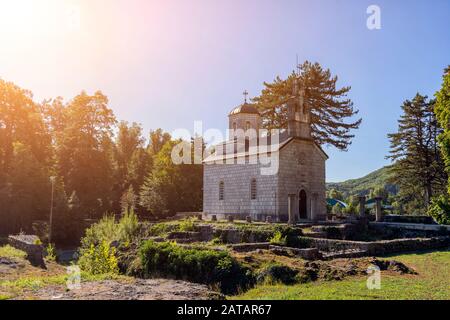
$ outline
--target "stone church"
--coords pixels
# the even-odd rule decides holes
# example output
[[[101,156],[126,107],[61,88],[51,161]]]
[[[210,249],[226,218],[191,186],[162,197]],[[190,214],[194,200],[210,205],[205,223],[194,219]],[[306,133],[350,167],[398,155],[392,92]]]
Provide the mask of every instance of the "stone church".
[[[258,133],[262,125],[261,116],[257,108],[245,99],[245,103],[233,109],[229,115],[230,139],[219,146],[218,150],[204,160],[203,212],[207,215],[217,215],[220,219],[231,215],[241,219],[250,216],[255,220],[266,220],[269,216],[274,221],[292,222],[326,220],[326,212],[325,163],[329,156],[315,143],[311,135],[311,116],[303,101],[303,90],[299,89],[300,85],[296,83],[292,96],[287,104],[288,114],[288,129],[280,132],[277,140],[270,137],[262,139],[259,134],[255,137],[246,138],[244,143],[236,138],[236,132],[247,132],[252,129]],[[265,163],[249,161],[252,156],[260,156],[264,154],[274,160],[277,159],[277,170],[271,174],[263,174]],[[252,142],[256,142],[259,147],[251,148]],[[261,148],[262,140],[266,140],[265,148]]]

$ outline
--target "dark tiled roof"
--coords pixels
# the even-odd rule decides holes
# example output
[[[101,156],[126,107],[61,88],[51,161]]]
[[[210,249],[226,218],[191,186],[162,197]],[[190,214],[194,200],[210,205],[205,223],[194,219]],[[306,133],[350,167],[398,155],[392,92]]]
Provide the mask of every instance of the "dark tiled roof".
[[[230,115],[233,115],[241,113],[252,114],[259,114],[259,112],[255,105],[247,103],[245,103],[233,109],[230,113]]]

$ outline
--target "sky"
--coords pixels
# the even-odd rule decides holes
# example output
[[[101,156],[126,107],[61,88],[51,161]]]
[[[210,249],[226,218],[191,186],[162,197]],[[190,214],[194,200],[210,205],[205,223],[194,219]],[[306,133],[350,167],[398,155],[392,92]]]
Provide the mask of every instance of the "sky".
[[[169,132],[179,128],[194,130],[194,121],[203,121],[203,129],[214,128],[226,130],[228,111],[243,102],[243,91],[248,90],[250,97],[260,95],[264,81],[270,82],[277,76],[285,77],[295,68],[296,60],[318,62],[339,78],[338,86],[352,86],[349,95],[363,120],[347,153],[329,147],[324,148],[330,158],[327,163],[327,181],[334,182],[363,176],[390,163],[385,158],[389,150],[388,133],[395,132],[403,101],[414,97],[417,92],[431,96],[439,89],[444,68],[450,64],[450,1],[446,0],[369,0],[317,0],[313,1],[285,0],[0,0],[0,77],[32,91],[37,101],[60,96],[69,100],[85,89],[89,94],[100,90],[109,97],[110,105],[118,119],[142,124],[145,130],[161,128]],[[366,22],[370,15],[366,10],[371,4],[380,7],[381,29],[369,30]]]

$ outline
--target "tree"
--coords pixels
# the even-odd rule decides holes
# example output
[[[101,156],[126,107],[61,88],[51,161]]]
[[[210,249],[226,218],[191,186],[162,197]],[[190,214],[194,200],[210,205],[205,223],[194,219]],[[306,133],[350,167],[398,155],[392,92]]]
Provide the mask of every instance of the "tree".
[[[173,148],[180,143],[187,143],[180,140],[172,140],[167,142],[155,156],[153,170],[147,177],[141,190],[140,197],[140,204],[155,215],[160,215],[166,213],[174,215],[178,212],[197,211],[201,211],[202,201],[203,167],[199,165],[184,164],[176,165],[173,162],[171,157]]]
[[[68,195],[75,190],[87,217],[99,217],[111,208],[111,193],[113,182],[113,166],[112,162],[113,152],[112,130],[116,122],[113,112],[108,106],[108,98],[99,91],[91,96],[83,92],[70,101],[64,109],[64,124],[62,130],[56,134],[56,152],[58,175],[62,177]]]
[[[383,201],[386,201],[388,199],[389,195],[388,191],[383,187],[385,186],[376,186],[375,188],[370,191],[370,193],[369,198],[373,199],[374,198],[379,197],[383,199]]]
[[[416,210],[423,211],[427,208],[433,195],[442,193],[447,178],[444,169],[442,158],[439,151],[437,137],[442,131],[437,122],[433,112],[434,102],[427,100],[427,97],[417,94],[412,101],[406,100],[403,104],[402,108],[403,112],[399,121],[398,132],[388,135],[391,144],[390,149],[390,154],[387,158],[394,162],[390,170],[392,175],[390,179],[400,187],[399,198],[403,198],[404,201],[412,201]]]
[[[120,200],[121,206],[121,211],[122,215],[129,212],[135,212],[135,211],[137,204],[137,197],[134,192],[133,186],[131,185],[130,185],[126,192],[123,194]]]
[[[328,193],[328,198],[334,199],[338,200],[343,201],[343,196],[341,192],[335,189],[331,189]]]
[[[33,220],[46,218],[47,211],[47,205],[49,185],[48,174],[51,155],[51,141],[50,136],[40,112],[39,105],[35,103],[31,92],[23,89],[10,82],[0,80],[0,232],[6,234],[29,229]]]
[[[50,182],[48,176],[47,168],[42,166],[36,159],[31,151],[31,147],[16,141],[13,146],[13,154],[11,168],[8,178],[10,184],[9,205],[10,219],[9,223],[15,226],[14,230],[20,230],[29,231],[33,221],[47,218],[50,206]]]
[[[436,94],[436,102],[434,111],[437,119],[440,125],[443,129],[439,136],[439,140],[442,156],[445,162],[445,167],[448,174],[450,177],[450,64],[444,72],[442,88]],[[449,180],[448,191],[450,195],[450,182]]]
[[[144,146],[145,140],[142,135],[142,130],[141,126],[135,123],[130,125],[123,121],[119,123],[117,136],[115,141],[114,150],[114,170],[115,174],[114,181],[114,204],[113,206],[116,210],[121,201],[121,197],[127,194],[129,195],[130,188],[133,190],[139,190],[143,184],[145,176],[150,169],[151,161],[151,157]],[[123,205],[121,210],[123,213]],[[133,209],[137,209],[134,205]]]
[[[321,67],[319,63],[313,63],[306,61],[300,66],[298,75],[294,72],[285,80],[278,77],[271,83],[264,83],[264,88],[260,96],[253,99],[258,108],[262,111],[263,122],[264,128],[271,129],[277,128],[282,129],[287,129],[287,108],[286,104],[292,95],[295,79],[298,78],[302,84],[305,90],[305,104],[311,112],[312,131],[312,135],[316,142],[321,145],[325,144],[334,146],[341,150],[347,150],[354,135],[350,133],[351,130],[358,129],[362,119],[353,120],[349,120],[359,112],[354,108],[352,101],[347,96],[352,87],[337,88],[337,76],[332,76],[329,69],[325,70]]]
[[[439,142],[442,155],[445,165],[445,170],[450,177],[450,65],[444,70],[443,83],[441,89],[436,94],[436,103],[434,111],[437,119],[443,129],[439,136]],[[442,195],[433,199],[433,203],[429,210],[428,214],[432,216],[438,223],[445,224],[450,224],[450,179],[448,182],[448,195]]]

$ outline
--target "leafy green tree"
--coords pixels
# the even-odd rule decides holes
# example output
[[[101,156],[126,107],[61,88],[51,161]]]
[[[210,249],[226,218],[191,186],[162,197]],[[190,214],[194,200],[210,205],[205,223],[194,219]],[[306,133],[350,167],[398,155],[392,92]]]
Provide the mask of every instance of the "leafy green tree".
[[[391,168],[391,180],[400,187],[399,198],[404,201],[413,203],[411,210],[422,212],[427,208],[433,195],[442,193],[447,177],[445,173],[442,158],[439,151],[437,138],[442,130],[438,125],[436,118],[433,112],[434,105],[434,101],[429,101],[426,96],[418,94],[411,100],[406,100],[402,107],[403,113],[399,121],[398,132],[388,135],[391,144],[390,156],[386,157],[394,162]]]
[[[13,146],[13,153],[12,162],[8,179],[10,184],[10,190],[9,199],[10,203],[9,210],[11,216],[9,223],[15,226],[15,230],[23,229],[25,231],[30,230],[33,221],[48,217],[47,213],[49,212],[50,204],[50,182],[48,176],[47,168],[42,166],[36,159],[31,151],[31,147],[16,141]]]
[[[137,197],[135,193],[132,185],[130,185],[126,192],[123,194],[120,200],[121,204],[121,213],[124,214],[131,211],[135,212],[137,204]]]
[[[174,164],[171,157],[173,148],[183,141],[179,140],[171,140],[164,145],[154,158],[154,164],[153,169],[146,179],[140,193],[140,204],[154,214],[159,215],[166,213],[170,214],[174,214],[178,212],[195,211],[201,211],[202,202],[203,165],[182,164],[178,165]]]
[[[370,198],[372,199],[378,197],[382,198],[385,203],[389,196],[389,194],[387,191],[384,187],[385,186],[378,186],[376,187],[370,191],[369,199]]]
[[[331,189],[328,193],[328,198],[334,199],[338,200],[343,201],[343,196],[341,192],[335,189]]]
[[[112,131],[116,121],[113,112],[108,106],[108,98],[99,91],[91,96],[83,92],[68,103],[64,110],[64,124],[62,130],[56,134],[56,153],[58,174],[62,177],[66,190],[70,194],[75,190],[80,201],[81,205],[88,217],[98,217],[111,208],[111,196],[113,169],[112,157],[113,151]]]
[[[444,72],[442,88],[436,94],[436,103],[434,111],[437,119],[443,130],[439,136],[440,149],[444,160],[446,172],[450,177],[450,66],[448,66]],[[431,207],[428,213],[439,223],[444,224],[450,224],[450,179],[448,185],[448,194],[439,196],[434,199]]]
[[[439,139],[441,151],[445,162],[445,168],[450,177],[450,66],[448,66],[444,72],[442,88],[436,94],[436,102],[434,110],[438,121],[443,130],[440,134]],[[449,194],[450,192],[450,182],[449,180],[448,189]]]
[[[118,131],[114,147],[114,171],[115,175],[114,180],[114,208],[116,211],[119,204],[120,206],[123,197],[129,195],[130,188],[133,190],[139,190],[143,184],[145,176],[151,168],[151,157],[146,148],[141,126],[135,123],[130,125],[123,121],[118,124]],[[123,212],[123,205],[120,210]],[[134,204],[133,209],[137,209]]]
[[[48,175],[51,158],[51,138],[41,114],[39,105],[35,103],[31,92],[23,89],[10,82],[0,80],[0,233],[7,234],[29,229],[33,220],[44,220],[48,213],[49,203],[49,184]]]
[[[286,104],[292,95],[295,79],[299,78],[305,90],[305,104],[311,112],[312,130],[312,134],[316,142],[321,145],[328,144],[336,147],[341,150],[346,150],[351,143],[351,139],[355,136],[349,132],[354,129],[358,129],[362,119],[351,120],[359,111],[353,108],[353,103],[347,96],[351,87],[336,88],[338,77],[332,75],[329,69],[323,69],[319,63],[313,63],[306,61],[299,68],[299,75],[293,72],[286,80],[278,77],[271,83],[264,83],[264,88],[260,96],[252,99],[263,113],[263,125],[268,129],[278,128],[283,129],[287,129],[287,108]]]

